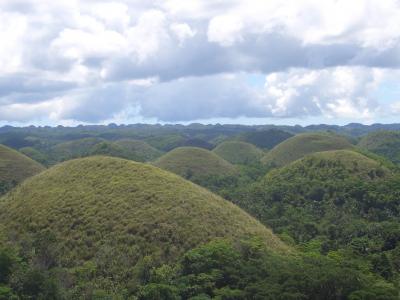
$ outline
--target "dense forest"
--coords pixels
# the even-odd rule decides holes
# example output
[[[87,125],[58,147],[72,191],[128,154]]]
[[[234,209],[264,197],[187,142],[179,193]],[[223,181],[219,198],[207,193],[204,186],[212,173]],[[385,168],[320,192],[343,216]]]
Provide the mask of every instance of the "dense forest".
[[[225,300],[248,299],[349,299],[354,300],[399,299],[400,287],[400,163],[400,125],[370,125],[351,124],[344,126],[314,125],[310,126],[174,125],[110,125],[106,126],[50,127],[1,127],[0,133],[0,299],[190,299],[194,300],[215,299]]]

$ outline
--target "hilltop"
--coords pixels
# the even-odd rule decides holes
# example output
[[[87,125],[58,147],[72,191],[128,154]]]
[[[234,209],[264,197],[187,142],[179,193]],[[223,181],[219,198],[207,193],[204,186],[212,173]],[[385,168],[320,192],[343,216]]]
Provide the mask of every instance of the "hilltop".
[[[36,174],[44,170],[45,169],[42,165],[26,156],[12,149],[2,145],[0,145],[0,195],[23,181],[27,178]]]
[[[45,264],[50,260],[53,264],[66,269],[73,274],[81,268],[89,267],[96,271],[89,277],[80,277],[80,285],[89,282],[95,286],[106,288],[113,286],[123,287],[134,280],[141,265],[150,257],[161,262],[172,262],[185,251],[216,238],[223,238],[237,240],[257,235],[270,250],[278,253],[285,252],[287,248],[272,232],[233,204],[196,185],[189,182],[173,174],[148,165],[111,157],[89,157],[61,163],[31,178],[0,200],[0,228],[4,229],[3,234],[24,245],[28,249],[46,240],[46,262],[38,251],[37,257],[32,253],[34,261]]]
[[[324,151],[346,149],[350,149],[354,147],[346,138],[332,133],[324,132],[317,133],[307,133],[299,134],[290,138],[279,144],[270,151],[262,158],[262,163],[275,166],[279,167],[283,166],[291,162],[303,157],[308,154]]]
[[[258,163],[263,155],[265,155],[263,151],[252,144],[244,142],[238,141],[226,141],[218,145],[213,151],[213,152],[227,161],[233,164],[247,164]]]
[[[400,164],[400,131],[377,131],[362,137],[359,142],[358,145],[360,148],[365,149],[379,155],[383,156],[391,161],[396,164]]]
[[[170,171],[183,177],[189,179],[201,176],[219,176],[232,175],[236,173],[236,169],[232,164],[210,151],[201,148],[191,147],[179,147],[167,153],[155,161],[154,165],[160,168]]]

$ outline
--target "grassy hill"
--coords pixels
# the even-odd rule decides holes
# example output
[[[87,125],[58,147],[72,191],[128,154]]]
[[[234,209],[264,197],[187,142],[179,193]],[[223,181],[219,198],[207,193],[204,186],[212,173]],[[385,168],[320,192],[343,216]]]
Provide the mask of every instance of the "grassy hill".
[[[361,138],[358,144],[359,148],[365,149],[374,153],[382,156],[397,164],[400,164],[400,131],[378,131],[369,134]]]
[[[250,164],[259,162],[264,153],[263,151],[252,144],[244,142],[238,141],[227,141],[218,145],[213,151],[213,152],[227,161],[233,164]]]
[[[137,158],[136,160],[142,162],[155,160],[163,154],[162,152],[146,143],[146,142],[138,140],[126,139],[122,139],[117,141],[114,143],[124,149],[133,156]]]
[[[400,252],[399,238],[400,226],[398,221],[400,216],[399,209],[400,176],[383,166],[378,162],[359,153],[349,150],[336,150],[320,152],[308,155],[283,167],[270,171],[264,178],[236,196],[236,203],[279,234],[287,235],[306,251],[310,250],[328,255],[339,255],[342,261],[358,260],[357,264],[388,280],[395,280],[399,273],[395,266]]]
[[[57,161],[63,161],[71,159],[85,156],[90,155],[93,147],[98,144],[106,141],[101,138],[89,137],[91,138],[84,138],[66,142],[61,143],[54,146],[50,151],[49,155]]]
[[[3,234],[18,244],[19,240],[26,249],[36,249],[36,252],[28,252],[39,265],[51,263],[69,273],[70,286],[74,286],[74,280],[78,280],[83,287],[88,283],[99,288],[114,290],[134,283],[137,275],[149,259],[160,262],[172,262],[185,251],[216,238],[224,238],[236,240],[253,236],[259,236],[268,248],[278,253],[288,248],[269,230],[236,206],[204,189],[173,174],[145,164],[109,157],[89,157],[61,163],[30,179],[0,200],[0,228],[3,228]]]
[[[0,145],[0,195],[4,193],[27,178],[36,174],[44,170],[45,169],[42,165],[26,156],[12,149],[2,145]]]
[[[267,130],[248,132],[239,135],[238,139],[242,141],[250,143],[260,148],[267,149],[271,149],[282,142],[289,138],[293,136],[293,134],[287,132],[282,130],[274,129]]]
[[[32,147],[24,147],[19,149],[19,152],[38,162],[43,165],[47,165],[46,166],[53,164],[52,163],[49,159],[50,159],[47,155],[40,151]]]
[[[291,137],[275,147],[262,158],[262,163],[280,167],[305,156],[305,155],[317,152],[333,150],[350,149],[354,146],[344,137],[331,133],[320,132],[316,133],[304,133]]]
[[[219,176],[232,175],[236,173],[236,169],[232,164],[210,151],[204,149],[193,147],[181,147],[173,150],[164,155],[153,164],[158,167],[169,171],[188,179],[201,176]]]

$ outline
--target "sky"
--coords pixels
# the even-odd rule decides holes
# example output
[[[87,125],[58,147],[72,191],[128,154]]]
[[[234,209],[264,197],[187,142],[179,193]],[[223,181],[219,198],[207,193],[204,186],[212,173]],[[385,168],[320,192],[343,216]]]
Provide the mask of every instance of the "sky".
[[[62,125],[124,123],[181,123],[302,124],[387,123],[400,122],[400,0],[150,0],[56,0],[0,0],[0,125]]]

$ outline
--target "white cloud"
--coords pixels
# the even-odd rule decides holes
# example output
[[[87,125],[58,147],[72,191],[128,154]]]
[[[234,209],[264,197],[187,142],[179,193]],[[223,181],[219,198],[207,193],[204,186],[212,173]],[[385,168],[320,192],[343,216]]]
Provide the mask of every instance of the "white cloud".
[[[296,1],[224,0],[205,1],[199,0],[153,0],[149,1],[131,0],[58,0],[1,0],[0,5],[0,116],[1,120],[24,119],[29,120],[41,114],[59,122],[65,119],[97,122],[138,112],[138,106],[145,117],[163,120],[251,116],[256,117],[295,117],[322,116],[332,118],[352,118],[367,119],[398,110],[398,104],[387,103],[374,94],[389,76],[393,82],[399,82],[399,77],[387,75],[400,67],[400,2],[396,0],[377,1],[373,0],[301,0]],[[266,88],[262,89],[246,85],[246,73],[260,73],[266,76]]]
[[[368,69],[360,67],[337,67],[320,70],[315,70],[311,71],[303,69],[294,69],[287,72],[274,73],[267,76],[265,86],[266,91],[264,101],[266,106],[272,111],[275,116],[287,117],[304,116],[316,116],[320,115],[330,118],[342,118],[369,119],[375,117],[375,115],[380,110],[378,100],[373,96],[373,92],[377,90],[383,78],[383,70],[373,69]]]

